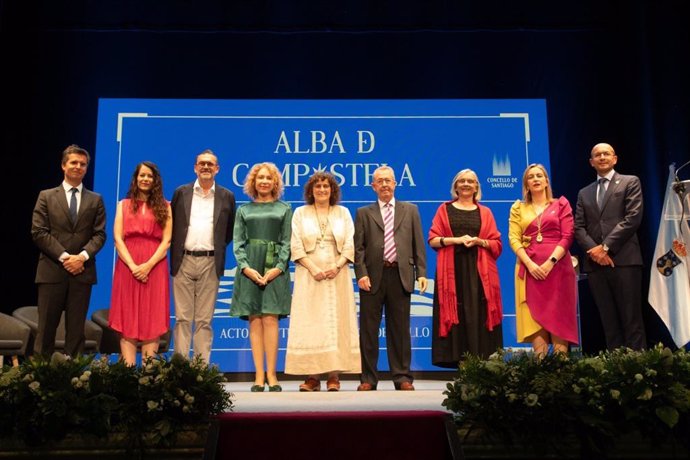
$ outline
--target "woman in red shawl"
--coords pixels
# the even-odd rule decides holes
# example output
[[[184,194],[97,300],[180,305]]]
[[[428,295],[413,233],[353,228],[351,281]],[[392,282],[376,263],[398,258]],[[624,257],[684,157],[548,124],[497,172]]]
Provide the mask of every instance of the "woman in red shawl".
[[[519,200],[511,207],[509,225],[509,244],[517,256],[515,285],[517,342],[531,342],[534,352],[541,356],[546,354],[551,343],[555,352],[567,353],[569,343],[578,344],[576,277],[569,250],[574,238],[574,221],[571,207],[565,197],[554,199],[547,172],[542,164],[530,164],[523,174],[523,201]]]
[[[486,358],[502,346],[502,306],[499,279],[496,261],[502,250],[502,242],[492,213],[489,208],[478,203],[481,197],[481,191],[476,172],[465,168],[454,176],[451,187],[453,200],[442,204],[436,212],[428,238],[429,244],[437,251],[437,261],[433,316],[432,361],[435,366],[456,368],[463,355],[468,352]]]

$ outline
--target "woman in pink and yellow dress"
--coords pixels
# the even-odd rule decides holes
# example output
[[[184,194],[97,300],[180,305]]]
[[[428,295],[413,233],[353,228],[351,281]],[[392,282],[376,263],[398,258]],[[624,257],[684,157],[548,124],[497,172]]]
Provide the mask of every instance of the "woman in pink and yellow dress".
[[[509,244],[517,256],[515,286],[517,338],[518,342],[530,342],[535,353],[541,356],[546,354],[551,343],[555,353],[567,353],[569,344],[578,344],[576,275],[573,267],[569,250],[574,238],[574,223],[572,209],[565,197],[554,199],[547,172],[542,164],[530,164],[523,174],[523,200],[519,200],[511,207],[509,223]]]

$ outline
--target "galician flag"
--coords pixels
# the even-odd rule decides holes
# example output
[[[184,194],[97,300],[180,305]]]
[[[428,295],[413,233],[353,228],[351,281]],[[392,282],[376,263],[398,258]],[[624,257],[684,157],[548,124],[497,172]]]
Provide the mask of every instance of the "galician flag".
[[[690,209],[690,190],[674,189],[675,165],[669,166],[669,173],[661,218],[651,271],[648,301],[665,324],[677,346],[682,347],[690,341],[690,275],[688,251],[690,247],[690,228],[688,224]]]

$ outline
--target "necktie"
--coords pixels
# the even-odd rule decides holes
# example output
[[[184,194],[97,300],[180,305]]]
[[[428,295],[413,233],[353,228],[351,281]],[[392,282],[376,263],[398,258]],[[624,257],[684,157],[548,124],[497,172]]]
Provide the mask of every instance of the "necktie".
[[[396,260],[396,249],[395,245],[393,227],[394,227],[393,210],[391,203],[387,203],[385,206],[384,215],[384,261],[393,262]]]
[[[597,203],[600,210],[601,210],[603,206],[606,189],[605,184],[608,179],[604,178],[599,178],[598,181],[599,185],[598,186],[597,199]]]
[[[77,219],[77,199],[76,194],[78,193],[78,189],[74,187],[69,191],[71,192],[71,196],[70,200],[69,209],[70,216],[72,223],[75,223]]]

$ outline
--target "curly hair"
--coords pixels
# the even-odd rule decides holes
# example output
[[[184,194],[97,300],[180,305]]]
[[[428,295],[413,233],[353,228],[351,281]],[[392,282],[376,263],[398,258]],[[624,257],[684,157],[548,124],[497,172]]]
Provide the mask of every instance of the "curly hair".
[[[163,189],[162,178],[158,168],[153,162],[147,161],[143,161],[137,165],[131,179],[129,190],[126,197],[130,199],[130,209],[132,213],[136,213],[139,208],[138,195],[139,197],[139,190],[137,178],[142,166],[146,166],[152,171],[153,177],[153,181],[152,186],[147,198],[146,203],[153,211],[156,221],[161,227],[165,227],[165,223],[169,217],[168,209],[168,205],[163,195]]]
[[[274,199],[275,200],[279,199],[283,192],[284,187],[281,175],[275,164],[270,162],[264,162],[253,165],[244,181],[243,190],[245,194],[254,200],[258,195],[256,188],[256,177],[262,168],[266,168],[273,179],[274,185],[271,194]]]
[[[340,188],[335,178],[331,173],[324,171],[316,171],[309,179],[305,185],[304,190],[304,199],[307,204],[314,204],[315,201],[313,191],[314,187],[318,182],[326,181],[330,184],[331,191],[329,199],[329,205],[334,206],[340,201],[340,194],[341,196]]]

